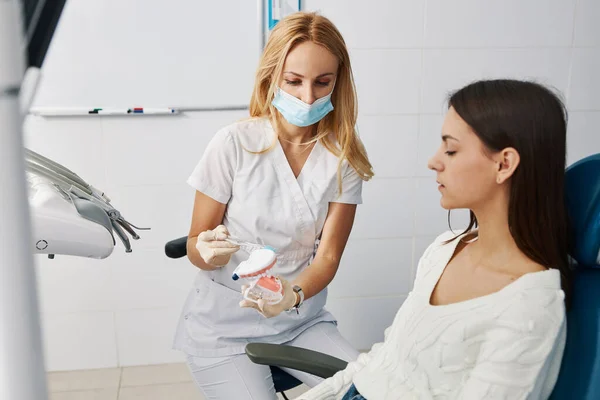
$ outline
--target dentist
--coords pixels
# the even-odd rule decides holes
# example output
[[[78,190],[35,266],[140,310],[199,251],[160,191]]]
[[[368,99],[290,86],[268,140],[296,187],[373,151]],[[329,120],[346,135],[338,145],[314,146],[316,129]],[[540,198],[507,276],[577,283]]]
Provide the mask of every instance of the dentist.
[[[243,352],[249,342],[283,343],[315,350],[349,361],[356,359],[359,353],[339,334],[334,316],[325,309],[328,285],[334,277],[352,228],[357,205],[361,203],[362,182],[373,177],[372,167],[355,129],[357,114],[356,94],[348,52],[342,36],[329,20],[317,14],[300,12],[292,15],[279,22],[270,35],[259,65],[250,105],[250,118],[223,128],[214,136],[187,182],[197,190],[187,248],[189,260],[200,270],[183,308],[173,346],[186,354],[188,365],[196,383],[206,397],[212,399],[276,399],[270,368],[252,363]],[[239,281],[231,280],[233,270],[250,255],[248,251],[224,240],[230,236],[249,242],[278,248],[278,262],[272,273],[279,275],[284,286],[284,299],[277,305],[256,304],[243,300]],[[310,387],[318,384],[321,379],[305,373],[287,370]]]

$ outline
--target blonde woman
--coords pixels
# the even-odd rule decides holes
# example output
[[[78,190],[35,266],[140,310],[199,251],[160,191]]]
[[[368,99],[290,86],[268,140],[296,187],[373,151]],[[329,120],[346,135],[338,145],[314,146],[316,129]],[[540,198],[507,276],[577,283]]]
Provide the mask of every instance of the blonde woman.
[[[195,382],[208,399],[276,399],[269,367],[252,364],[243,352],[248,342],[284,343],[316,350],[347,360],[354,360],[359,354],[339,335],[334,316],[324,309],[327,297],[327,287],[335,275],[353,224],[357,205],[361,203],[362,182],[373,177],[372,167],[355,129],[357,113],[356,95],[348,52],[343,39],[336,27],[325,17],[312,13],[296,13],[279,22],[272,32],[260,61],[250,105],[250,118],[223,128],[215,135],[187,183],[197,189],[187,247],[189,260],[200,269],[181,316],[174,347],[184,352]],[[228,236],[278,249],[278,263],[273,271],[282,278],[285,298],[277,305],[257,304],[243,300],[239,281],[232,281],[232,273],[239,263],[248,258],[250,249],[224,241]],[[312,387],[321,381],[316,377],[295,371],[287,371]]]

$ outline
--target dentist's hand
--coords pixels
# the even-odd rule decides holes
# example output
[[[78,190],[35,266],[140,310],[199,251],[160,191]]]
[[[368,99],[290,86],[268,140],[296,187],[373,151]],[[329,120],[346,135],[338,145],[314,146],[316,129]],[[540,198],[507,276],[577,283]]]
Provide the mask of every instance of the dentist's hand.
[[[244,308],[246,307],[255,309],[266,318],[271,318],[277,316],[282,312],[290,309],[296,305],[299,300],[297,295],[292,286],[288,281],[278,276],[279,281],[280,280],[283,287],[283,298],[278,304],[269,304],[264,300],[258,300],[258,304],[245,299],[239,303],[240,307]],[[248,287],[248,285],[243,285],[241,289],[243,294]]]
[[[206,264],[218,267],[221,267],[227,264],[230,260],[232,255],[239,250],[239,246],[233,244],[224,240],[230,235],[225,226],[219,225],[217,228],[200,233],[197,240],[196,247],[200,255]]]

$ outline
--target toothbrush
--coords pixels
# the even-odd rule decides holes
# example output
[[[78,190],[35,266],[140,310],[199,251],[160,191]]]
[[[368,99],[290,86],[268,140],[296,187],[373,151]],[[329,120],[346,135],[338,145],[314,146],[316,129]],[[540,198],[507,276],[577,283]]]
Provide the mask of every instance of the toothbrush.
[[[278,253],[276,249],[272,247],[246,241],[239,239],[235,237],[229,236],[224,240],[230,243],[242,247],[240,248],[250,249],[254,249],[267,248],[271,250],[276,253]]]

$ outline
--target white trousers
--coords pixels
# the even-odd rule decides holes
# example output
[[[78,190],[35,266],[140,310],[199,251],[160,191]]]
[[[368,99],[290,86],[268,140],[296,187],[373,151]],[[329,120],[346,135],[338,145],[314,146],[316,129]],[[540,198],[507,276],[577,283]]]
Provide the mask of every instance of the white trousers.
[[[194,380],[207,400],[273,400],[277,399],[269,366],[253,364],[246,354],[225,357],[207,358],[188,356],[187,363]],[[285,344],[321,352],[346,361],[355,361],[359,354],[340,334],[335,324],[328,322],[320,322],[305,331],[295,339]],[[300,380],[311,388],[319,383],[324,379],[306,373],[288,369],[283,369]]]

